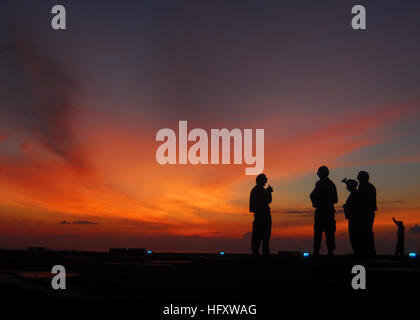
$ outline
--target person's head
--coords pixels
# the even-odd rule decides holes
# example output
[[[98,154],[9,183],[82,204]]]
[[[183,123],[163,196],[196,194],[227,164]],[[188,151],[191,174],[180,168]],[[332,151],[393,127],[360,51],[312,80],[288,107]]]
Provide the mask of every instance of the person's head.
[[[397,222],[398,226],[402,227],[403,225],[403,221],[399,221]]]
[[[356,190],[358,185],[358,182],[356,180],[344,178],[346,179],[341,180],[346,184],[347,190],[351,192]]]
[[[322,166],[318,169],[317,174],[320,179],[326,179],[329,175],[329,171],[328,167],[324,166]]]
[[[256,178],[256,184],[260,186],[264,186],[267,182],[267,178],[265,174],[259,174]]]
[[[357,178],[358,180],[361,184],[366,183],[370,182],[369,181],[369,176],[368,172],[364,171],[360,171],[358,174]]]

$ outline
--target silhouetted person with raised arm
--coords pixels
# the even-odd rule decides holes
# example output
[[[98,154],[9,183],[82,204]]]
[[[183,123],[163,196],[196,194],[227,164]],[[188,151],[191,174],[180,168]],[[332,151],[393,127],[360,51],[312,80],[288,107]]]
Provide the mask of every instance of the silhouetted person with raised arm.
[[[376,190],[373,184],[369,183],[369,174],[365,171],[360,171],[357,177],[359,184],[358,193],[360,201],[360,213],[363,220],[364,218],[364,235],[363,254],[367,256],[375,256],[376,254],[374,238],[373,230],[373,226],[375,217],[375,211],[377,211]]]
[[[312,204],[315,209],[314,224],[314,255],[318,257],[321,246],[322,234],[325,232],[326,241],[328,250],[328,255],[332,256],[335,249],[335,233],[336,229],[335,214],[335,209],[334,204],[338,202],[337,192],[335,184],[329,179],[329,169],[325,166],[321,166],[318,170],[317,174],[320,179],[316,182],[315,187],[310,196]]]
[[[341,181],[346,184],[347,189],[350,193],[344,205],[343,205],[345,217],[348,221],[349,236],[353,251],[354,255],[358,256],[361,255],[361,243],[363,227],[363,221],[360,216],[360,204],[357,187],[359,183],[355,180],[346,178]]]
[[[392,219],[397,226],[398,227],[397,240],[395,255],[398,256],[403,257],[404,255],[404,233],[405,229],[404,225],[402,221],[397,221],[394,216]]]
[[[260,246],[262,241],[262,249],[263,255],[268,256],[270,253],[269,246],[269,242],[271,234],[271,214],[269,205],[272,201],[272,194],[273,190],[271,186],[264,188],[264,187],[267,182],[267,177],[263,174],[261,174],[256,177],[256,186],[251,190],[250,197],[249,210],[254,213],[254,219],[253,224],[251,246],[253,255],[258,255]]]

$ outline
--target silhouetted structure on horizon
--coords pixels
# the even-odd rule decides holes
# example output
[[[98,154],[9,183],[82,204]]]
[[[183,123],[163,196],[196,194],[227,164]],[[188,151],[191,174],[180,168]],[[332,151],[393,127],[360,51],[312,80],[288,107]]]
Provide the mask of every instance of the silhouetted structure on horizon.
[[[251,243],[252,255],[258,255],[260,246],[262,241],[262,254],[267,256],[270,254],[269,243],[271,232],[271,224],[272,224],[270,208],[269,204],[272,202],[272,187],[264,188],[264,187],[267,182],[267,177],[263,174],[261,174],[256,177],[256,184],[250,194],[249,211],[254,213],[254,217]]]
[[[397,241],[395,253],[396,256],[400,256],[400,257],[404,256],[404,234],[405,228],[403,222],[404,221],[397,221],[394,216],[392,219],[397,226],[398,227],[397,236]]]
[[[314,249],[314,255],[318,257],[321,246],[322,234],[325,233],[326,240],[328,251],[328,255],[332,256],[335,249],[335,233],[336,229],[335,212],[334,204],[338,202],[337,190],[335,185],[329,178],[329,169],[325,166],[321,166],[318,170],[317,174],[320,179],[316,182],[315,187],[310,196],[312,205],[315,209],[314,224],[314,241],[313,245]]]

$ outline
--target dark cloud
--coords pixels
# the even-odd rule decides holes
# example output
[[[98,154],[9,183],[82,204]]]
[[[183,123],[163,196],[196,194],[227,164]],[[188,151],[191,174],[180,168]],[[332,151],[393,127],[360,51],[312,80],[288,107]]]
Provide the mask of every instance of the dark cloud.
[[[304,217],[308,217],[313,216],[314,212],[314,210],[308,209],[297,210],[290,209],[286,209],[288,210],[272,210],[272,214],[283,214],[297,216]]]
[[[417,224],[416,224],[408,230],[410,231],[408,232],[415,234],[420,234],[420,226]]]
[[[90,224],[90,225],[94,224],[98,224],[99,223],[88,221],[74,221],[73,224]]]
[[[313,217],[314,213],[314,209],[304,209],[298,210],[300,209],[292,210],[294,209],[289,209],[287,210],[272,210],[272,213],[275,214],[283,214],[290,215],[298,217]],[[336,213],[344,213],[344,209],[342,208],[336,208]]]
[[[80,155],[76,155],[74,151],[77,144],[74,138],[71,120],[74,112],[74,98],[77,86],[75,79],[56,62],[51,59],[30,41],[28,36],[17,32],[10,32],[9,41],[6,45],[0,45],[1,59],[7,63],[1,66],[0,80],[2,84],[0,89],[5,93],[0,99],[2,106],[0,122],[3,128],[16,129],[17,126],[32,138],[37,138],[49,150],[73,165],[82,166]]]
[[[380,203],[385,204],[400,204],[405,202],[401,200],[391,200],[389,201],[383,201]]]
[[[86,221],[80,220],[71,222],[69,221],[63,220],[65,221],[60,222],[60,224],[71,224],[88,225],[95,225],[100,224],[95,222],[90,221]]]
[[[312,214],[313,212],[313,210],[287,210],[289,211],[284,211],[281,213],[290,214],[310,214],[308,213]]]
[[[172,224],[161,222],[150,222],[137,219],[121,218],[111,218],[111,222],[119,225],[122,224],[124,229],[139,230],[143,231],[146,230],[163,230],[167,229],[172,226],[170,225]]]

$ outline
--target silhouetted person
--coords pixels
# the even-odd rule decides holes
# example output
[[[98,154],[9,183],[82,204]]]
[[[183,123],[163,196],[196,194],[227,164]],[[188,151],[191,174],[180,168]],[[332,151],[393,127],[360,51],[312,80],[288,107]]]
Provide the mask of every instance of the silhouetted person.
[[[397,241],[395,255],[398,256],[404,256],[404,233],[405,229],[404,225],[402,221],[397,221],[394,216],[392,219],[393,219],[394,223],[398,226]]]
[[[364,234],[363,255],[370,256],[375,256],[376,254],[374,239],[373,228],[374,221],[375,217],[375,211],[377,211],[376,190],[373,184],[369,183],[369,174],[365,171],[360,171],[357,178],[359,182],[358,194],[360,201],[360,212],[361,216],[364,220],[364,231],[363,229]]]
[[[358,183],[356,180],[350,179],[345,179],[341,180],[346,184],[347,189],[350,193],[344,205],[343,205],[345,217],[348,221],[349,236],[353,251],[354,255],[361,255],[362,251],[361,246],[362,248],[363,224],[364,222],[360,215],[360,202],[357,189]]]
[[[269,204],[272,202],[272,187],[264,188],[267,181],[265,174],[261,174],[256,177],[256,186],[252,190],[250,194],[250,199],[249,210],[254,213],[254,217],[252,235],[251,246],[253,255],[258,255],[260,246],[262,241],[262,249],[263,255],[270,255],[269,242],[271,234],[271,216]]]
[[[328,178],[329,174],[329,170],[326,166],[322,166],[318,170],[317,174],[320,179],[316,183],[315,187],[310,196],[312,204],[315,209],[314,226],[314,255],[318,257],[321,246],[322,235],[324,231],[328,250],[328,255],[332,256],[335,249],[335,233],[336,229],[335,214],[335,209],[334,204],[338,202],[337,192],[335,184]]]

